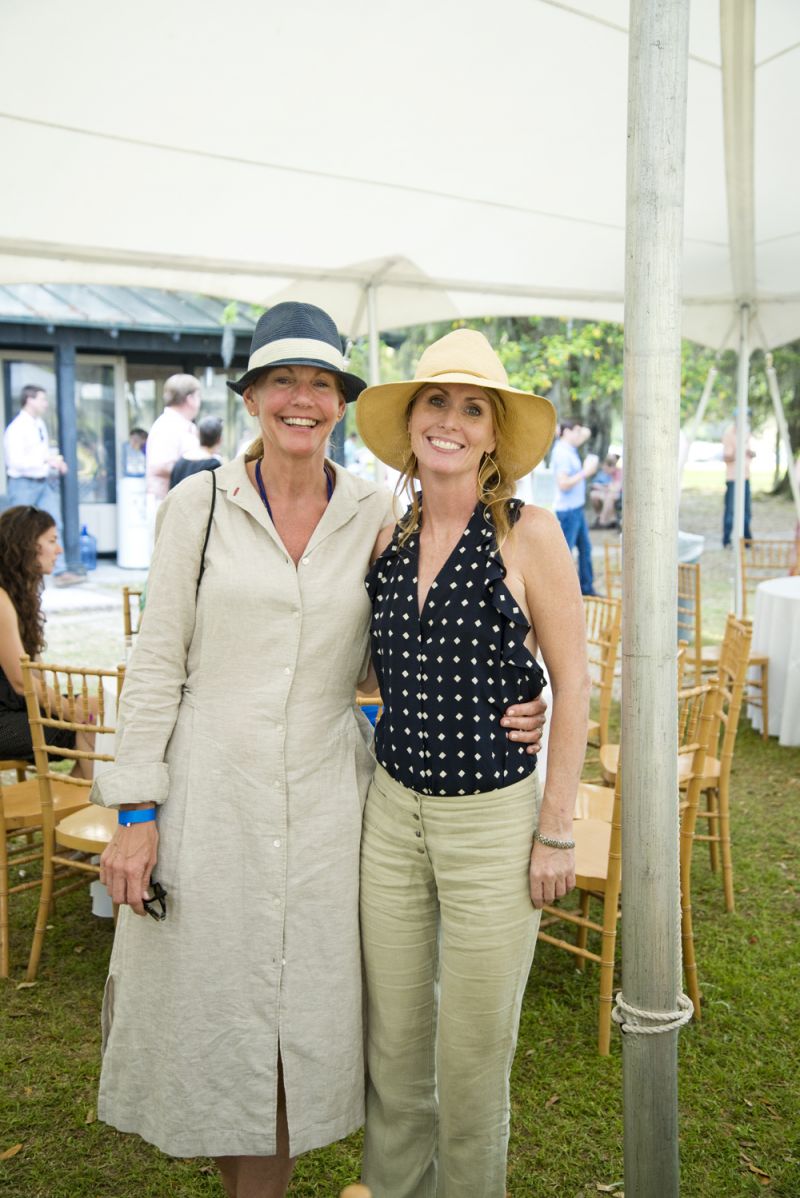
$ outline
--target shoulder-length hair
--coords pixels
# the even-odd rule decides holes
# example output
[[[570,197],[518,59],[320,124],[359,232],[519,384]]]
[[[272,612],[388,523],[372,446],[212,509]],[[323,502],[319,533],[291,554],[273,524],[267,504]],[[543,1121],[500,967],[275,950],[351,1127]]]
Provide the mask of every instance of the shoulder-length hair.
[[[28,655],[35,659],[44,647],[44,617],[41,605],[43,578],[38,559],[38,539],[56,524],[51,513],[29,506],[14,506],[0,514],[0,585],[7,593],[16,611],[22,643]]]

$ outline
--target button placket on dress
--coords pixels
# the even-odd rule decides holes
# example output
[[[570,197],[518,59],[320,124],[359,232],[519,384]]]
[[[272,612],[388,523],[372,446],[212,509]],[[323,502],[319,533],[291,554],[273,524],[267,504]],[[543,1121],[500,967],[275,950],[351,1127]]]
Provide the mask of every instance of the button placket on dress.
[[[278,801],[279,812],[276,807],[276,826],[270,841],[270,870],[280,881],[280,894],[273,895],[273,908],[282,910],[279,954],[273,958],[273,963],[282,974],[287,962],[284,954],[285,950],[288,872],[288,807],[289,799],[287,778],[286,737],[287,711],[299,653],[302,622],[302,592],[299,573],[290,558],[286,560],[287,570],[291,568],[294,593],[291,599],[293,619],[290,629],[292,634],[286,641],[287,653],[287,662],[283,669],[285,684],[283,699],[283,719],[278,728],[282,741],[280,752],[281,765],[279,776],[274,778],[272,788]]]

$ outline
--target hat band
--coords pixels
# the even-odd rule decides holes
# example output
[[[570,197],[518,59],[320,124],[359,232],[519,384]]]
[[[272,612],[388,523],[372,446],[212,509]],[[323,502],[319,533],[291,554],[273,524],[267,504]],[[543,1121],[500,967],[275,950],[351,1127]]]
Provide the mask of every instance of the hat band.
[[[277,362],[285,362],[289,359],[300,359],[309,358],[326,362],[333,368],[339,371],[344,370],[344,358],[341,352],[327,342],[308,338],[284,338],[269,342],[250,355],[248,366],[248,370],[266,367]]]
[[[487,387],[498,388],[508,387],[508,381],[502,382],[494,380],[480,371],[471,370],[467,367],[461,367],[455,368],[449,367],[438,371],[428,372],[423,376],[416,375],[415,381],[424,381],[425,378],[433,378],[440,377],[444,375],[468,375],[482,381]]]

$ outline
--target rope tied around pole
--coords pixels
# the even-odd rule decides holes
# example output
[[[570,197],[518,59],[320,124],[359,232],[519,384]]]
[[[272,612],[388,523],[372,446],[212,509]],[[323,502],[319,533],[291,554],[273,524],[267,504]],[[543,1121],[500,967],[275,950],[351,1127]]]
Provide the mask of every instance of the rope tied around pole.
[[[618,991],[615,997],[615,1006],[612,1012],[612,1019],[620,1026],[622,1033],[653,1035],[678,1030],[692,1019],[694,1011],[692,1000],[681,991],[677,996],[677,1010],[669,1012],[642,1010],[631,1005],[623,998],[622,991]]]

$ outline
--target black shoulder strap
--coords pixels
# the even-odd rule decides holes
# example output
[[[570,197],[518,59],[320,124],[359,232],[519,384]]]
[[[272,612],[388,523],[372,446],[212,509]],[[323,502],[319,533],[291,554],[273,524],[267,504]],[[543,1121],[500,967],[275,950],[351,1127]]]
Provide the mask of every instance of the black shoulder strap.
[[[210,535],[213,520],[216,498],[216,471],[212,469],[207,472],[211,475],[212,483],[212,494],[209,514],[201,556],[200,568],[197,580],[196,589],[196,599],[205,569],[205,555]]]

